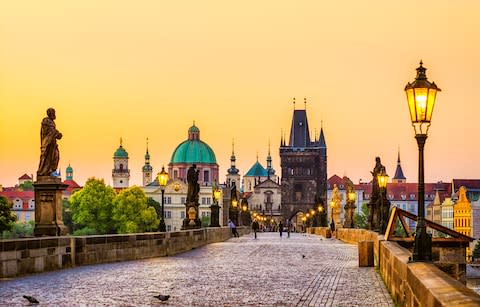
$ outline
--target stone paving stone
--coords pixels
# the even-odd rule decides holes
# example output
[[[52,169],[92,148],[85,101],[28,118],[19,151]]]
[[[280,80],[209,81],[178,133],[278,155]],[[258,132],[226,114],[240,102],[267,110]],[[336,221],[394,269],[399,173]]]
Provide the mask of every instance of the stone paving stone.
[[[393,306],[392,300],[375,268],[358,267],[358,254],[356,246],[343,243],[334,239],[326,239],[318,236],[292,233],[290,238],[280,238],[278,233],[259,233],[257,241],[250,235],[231,239],[225,242],[211,244],[179,255],[135,261],[86,266],[0,281],[0,306],[24,306],[29,305],[21,295],[29,295],[35,297],[41,302],[41,306],[254,306]],[[152,296],[162,293],[172,295],[167,303],[161,303]]]

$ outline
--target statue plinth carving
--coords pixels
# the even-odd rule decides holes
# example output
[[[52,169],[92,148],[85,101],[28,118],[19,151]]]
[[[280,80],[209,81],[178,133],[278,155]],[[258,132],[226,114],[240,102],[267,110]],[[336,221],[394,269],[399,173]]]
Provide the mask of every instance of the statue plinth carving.
[[[62,209],[62,191],[66,189],[68,185],[62,183],[60,178],[45,176],[40,176],[34,184],[35,202],[35,221],[34,236],[60,236],[68,234],[68,228],[63,224]]]
[[[53,173],[57,170],[59,159],[59,152],[57,144],[57,139],[61,139],[62,135],[57,129],[54,121],[56,117],[55,111],[52,107],[47,110],[47,116],[42,120],[41,127],[41,152],[39,166],[37,173],[37,180],[34,184],[35,202],[35,223],[34,236],[56,236],[65,235],[69,232],[63,222],[62,211],[62,191],[66,189],[68,185],[62,183],[60,178],[55,177]]]

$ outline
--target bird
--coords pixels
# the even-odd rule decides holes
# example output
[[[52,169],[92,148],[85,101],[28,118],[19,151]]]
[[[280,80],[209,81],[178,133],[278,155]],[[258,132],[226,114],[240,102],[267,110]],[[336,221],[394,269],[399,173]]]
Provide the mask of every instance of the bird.
[[[307,256],[303,255],[302,254],[302,258],[305,258]]]
[[[164,295],[160,294],[155,296],[153,296],[163,302],[167,301],[170,297],[170,295]]]
[[[23,295],[24,298],[28,300],[31,304],[39,304],[39,301],[35,298],[31,296],[25,295]]]

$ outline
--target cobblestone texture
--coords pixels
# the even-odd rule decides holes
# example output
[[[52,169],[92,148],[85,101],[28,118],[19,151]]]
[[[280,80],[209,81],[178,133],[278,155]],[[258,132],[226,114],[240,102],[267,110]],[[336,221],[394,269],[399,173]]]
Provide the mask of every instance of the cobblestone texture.
[[[357,246],[345,244],[334,239],[327,239],[312,235],[292,234],[290,238],[280,238],[278,233],[259,233],[259,238],[255,241],[252,234],[239,238],[233,238],[225,242],[213,244],[175,256],[150,259],[146,260],[87,266],[0,281],[0,306],[25,306],[29,303],[21,295],[29,295],[38,299],[41,306],[160,306],[164,305],[179,306],[393,306],[392,301],[380,277],[373,268],[358,268]],[[172,295],[167,303],[161,303],[152,296],[162,293]]]

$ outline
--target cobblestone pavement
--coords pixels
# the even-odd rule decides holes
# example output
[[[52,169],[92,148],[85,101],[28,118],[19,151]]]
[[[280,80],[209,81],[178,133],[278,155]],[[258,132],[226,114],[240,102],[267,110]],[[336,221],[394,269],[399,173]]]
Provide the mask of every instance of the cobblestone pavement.
[[[278,233],[259,233],[259,238],[255,241],[252,234],[207,246],[174,256],[135,261],[86,266],[0,281],[0,306],[24,306],[29,304],[21,295],[29,295],[38,299],[41,306],[264,306],[393,306],[392,301],[379,275],[374,268],[358,268],[357,246],[343,243],[334,239],[326,239],[319,236],[292,233],[291,238],[280,238]],[[152,296],[165,293],[171,296],[167,303],[162,303]]]

